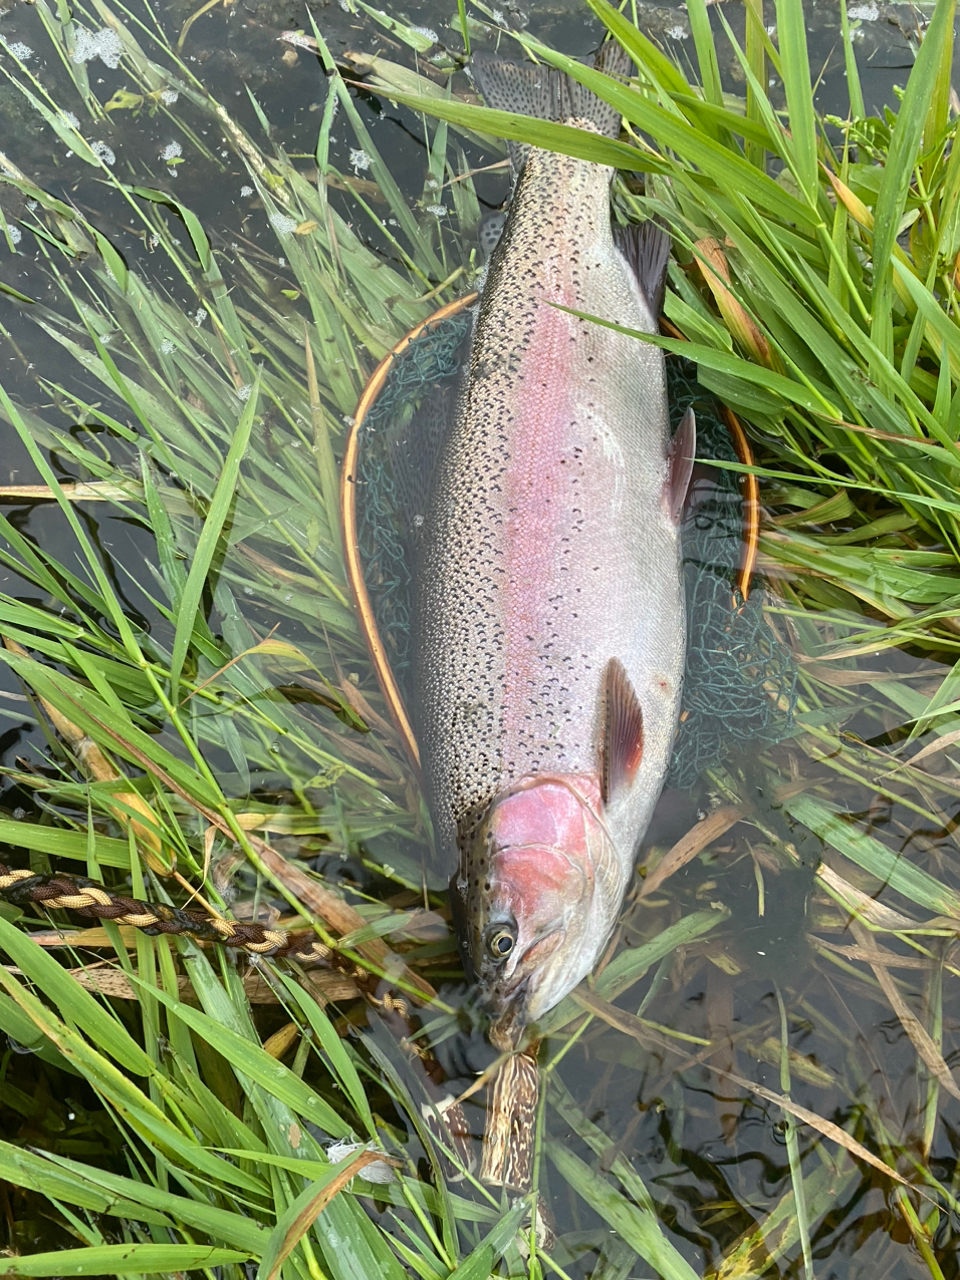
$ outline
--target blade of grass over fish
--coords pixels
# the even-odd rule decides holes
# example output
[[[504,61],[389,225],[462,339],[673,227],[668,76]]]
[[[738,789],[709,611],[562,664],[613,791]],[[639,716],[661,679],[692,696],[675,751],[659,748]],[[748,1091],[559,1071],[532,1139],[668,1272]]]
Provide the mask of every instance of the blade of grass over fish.
[[[223,471],[203,520],[203,526],[183,591],[170,662],[170,696],[173,703],[178,703],[181,676],[209,575],[234,502],[241,464],[249,443],[250,435],[260,402],[260,377],[255,381],[223,464]]]
[[[651,79],[672,95],[692,93],[691,87],[674,62],[670,59],[622,13],[609,4],[607,0],[589,0],[590,6],[616,40],[632,53]],[[715,105],[722,105],[722,98],[714,98]]]
[[[782,186],[747,162],[741,154],[703,135],[689,123],[608,76],[528,39],[524,44],[550,65],[554,65],[619,110],[627,120],[656,140],[658,147],[671,149],[679,159],[675,163],[682,174],[693,174],[694,166],[713,180],[719,191],[734,190],[758,206],[806,229],[815,229],[821,224],[817,211],[786,192]],[[635,156],[633,167],[650,172],[663,172],[664,163],[674,163],[649,150],[640,151],[641,163]],[[597,150],[580,158],[616,164],[614,160],[604,161]],[[552,149],[579,156],[579,151],[554,143]],[[591,134],[585,136],[588,142],[604,141]],[[470,108],[478,112],[486,108]]]
[[[639,333],[598,317],[570,311],[601,326],[655,344],[665,350],[682,356],[705,368],[732,375],[773,393],[783,402],[796,404],[814,414],[830,418],[837,423],[842,422],[842,412],[818,395],[815,389],[804,387],[788,376],[745,362],[741,357],[700,345],[658,335]],[[559,306],[557,310],[568,310]]]
[[[11,1276],[39,1277],[62,1275],[65,1271],[76,1276],[137,1275],[161,1272],[182,1272],[192,1269],[220,1267],[247,1262],[249,1255],[239,1251],[195,1244],[168,1244],[124,1243],[46,1253],[39,1253],[5,1261],[5,1274]]]
[[[655,156],[620,142],[570,126],[465,103],[457,99],[438,99],[392,90],[391,97],[397,102],[454,124],[461,124],[483,134],[492,134],[508,140],[517,140],[582,159],[636,171],[661,171],[661,165]]]

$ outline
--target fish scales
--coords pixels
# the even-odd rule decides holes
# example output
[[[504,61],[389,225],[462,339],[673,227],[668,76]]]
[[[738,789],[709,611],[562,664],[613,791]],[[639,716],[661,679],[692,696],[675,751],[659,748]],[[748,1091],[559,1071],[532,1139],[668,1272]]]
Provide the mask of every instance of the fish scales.
[[[438,848],[459,863],[455,880],[466,899],[495,890],[490,832],[477,836],[501,797],[540,778],[570,779],[581,802],[600,813],[610,840],[595,840],[597,856],[583,873],[605,909],[580,912],[608,936],[632,869],[636,847],[659,796],[675,734],[685,645],[678,525],[670,500],[669,430],[663,357],[658,348],[573,315],[565,307],[649,333],[657,328],[651,306],[612,235],[607,167],[529,148],[483,285],[457,410],[439,460],[421,538],[418,615],[420,737]],[[642,714],[642,753],[626,786],[604,797],[601,761],[609,718],[610,664],[623,671]],[[516,916],[523,883],[503,911]],[[590,117],[567,117],[567,122],[596,129]],[[538,858],[536,877],[551,860],[547,852]],[[567,967],[583,977],[582,956]],[[582,871],[574,858],[571,884]]]

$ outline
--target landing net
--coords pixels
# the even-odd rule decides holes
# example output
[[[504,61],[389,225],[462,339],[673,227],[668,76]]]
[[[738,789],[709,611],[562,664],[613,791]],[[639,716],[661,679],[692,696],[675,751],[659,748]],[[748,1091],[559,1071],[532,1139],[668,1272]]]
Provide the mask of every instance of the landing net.
[[[737,472],[711,466],[708,480],[697,481],[682,531],[689,638],[681,720],[667,785],[687,789],[706,771],[740,749],[780,741],[793,733],[797,678],[796,662],[764,615],[766,592],[754,582],[745,599],[740,587],[744,513]],[[431,323],[392,360],[387,376],[357,429],[355,480],[359,561],[383,650],[405,703],[410,708],[412,579],[417,536],[430,488],[432,463],[438,454],[472,320],[466,310]],[[715,401],[697,383],[695,365],[678,356],[666,357],[671,420],[674,430],[690,405],[697,415],[697,459],[737,463],[737,451]]]

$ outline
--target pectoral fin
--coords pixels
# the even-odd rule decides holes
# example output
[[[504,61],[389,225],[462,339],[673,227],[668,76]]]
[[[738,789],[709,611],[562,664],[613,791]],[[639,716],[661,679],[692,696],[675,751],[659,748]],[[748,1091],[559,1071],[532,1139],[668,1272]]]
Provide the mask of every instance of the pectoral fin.
[[[622,787],[630,785],[643,757],[643,714],[637,695],[622,663],[616,657],[608,662],[604,678],[604,714],[601,769],[601,793],[604,804],[608,804]]]

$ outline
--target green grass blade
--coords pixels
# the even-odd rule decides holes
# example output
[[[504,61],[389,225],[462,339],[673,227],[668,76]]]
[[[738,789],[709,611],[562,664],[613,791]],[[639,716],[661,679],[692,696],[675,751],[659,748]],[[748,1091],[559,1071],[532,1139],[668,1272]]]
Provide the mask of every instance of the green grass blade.
[[[302,1011],[313,1031],[320,1049],[327,1060],[339,1087],[344,1090],[371,1139],[377,1139],[377,1130],[370,1106],[355,1066],[342,1040],[320,1006],[305,989],[281,971],[276,976]]]
[[[179,688],[184,664],[197,621],[207,580],[219,548],[235,497],[241,463],[247,449],[260,398],[260,382],[258,377],[250,393],[225,459],[222,472],[203,521],[203,526],[183,591],[170,662],[170,696],[173,703],[179,702]]]
[[[841,3],[840,10],[845,69],[845,78],[850,101],[850,112],[854,119],[863,119],[866,115],[866,110],[862,90],[847,5]]]
[[[203,1245],[149,1244],[128,1243],[34,1254],[24,1257],[4,1259],[4,1276],[16,1277],[92,1276],[96,1277],[147,1274],[161,1272],[175,1272],[245,1263],[249,1256],[242,1252]]]
[[[351,1137],[349,1125],[311,1088],[288,1068],[267,1053],[261,1046],[235,1031],[216,1022],[205,1014],[181,1003],[164,992],[156,990],[154,996],[191,1029],[227,1058],[234,1069],[258,1084],[271,1096],[283,1102],[304,1118],[316,1124],[334,1139]]]
[[[33,1153],[0,1142],[0,1169],[7,1180],[27,1189],[46,1193],[59,1200],[120,1218],[139,1218],[162,1225],[180,1222],[230,1247],[242,1250],[249,1255],[259,1256],[266,1244],[268,1232],[252,1220],[249,1214],[225,1210],[215,1205],[154,1187],[143,1181],[120,1175],[52,1153]]]
[[[832,847],[884,884],[902,894],[913,903],[937,914],[960,919],[960,894],[943,885],[927,872],[894,853],[874,837],[844,821],[841,811],[831,804],[810,795],[798,795],[784,802],[786,810]]]
[[[815,113],[811,94],[809,62],[806,39],[806,20],[802,0],[777,0],[776,7],[778,40],[794,162],[793,169],[802,193],[812,208],[816,208],[819,189]]]
[[[155,1068],[153,1061],[125,1030],[120,1020],[74,980],[52,956],[0,916],[0,945],[18,967],[53,1003],[63,1018],[85,1034],[94,1043],[105,1047],[118,1064],[135,1075],[151,1076]]]
[[[687,7],[694,43],[696,50],[703,92],[707,101],[719,106],[724,105],[724,98],[717,49],[712,33],[706,0],[690,0]]]
[[[933,16],[918,54],[901,104],[885,161],[874,213],[873,258],[874,282],[871,337],[884,358],[891,359],[893,339],[892,318],[892,260],[912,179],[922,145],[924,128],[937,86],[943,48],[950,43],[957,0],[937,0]]]
[[[603,1177],[560,1142],[551,1138],[546,1145],[548,1154],[558,1171],[577,1192],[641,1258],[665,1280],[697,1280],[697,1274],[664,1234],[649,1202],[646,1206],[634,1203],[616,1190],[611,1182]]]

